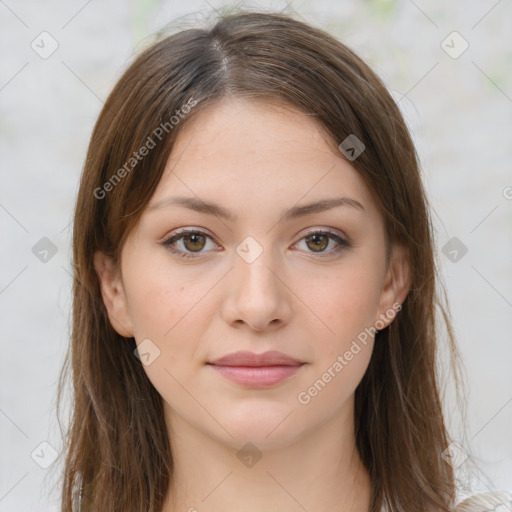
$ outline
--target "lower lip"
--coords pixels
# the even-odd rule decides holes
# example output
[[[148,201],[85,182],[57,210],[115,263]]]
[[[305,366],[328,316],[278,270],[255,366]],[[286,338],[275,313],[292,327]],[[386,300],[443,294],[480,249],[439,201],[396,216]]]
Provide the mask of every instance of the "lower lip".
[[[256,367],[243,367],[215,365],[210,365],[214,369],[220,373],[226,378],[242,386],[257,388],[262,388],[272,386],[280,383],[297,372],[303,365],[288,365],[278,366]]]

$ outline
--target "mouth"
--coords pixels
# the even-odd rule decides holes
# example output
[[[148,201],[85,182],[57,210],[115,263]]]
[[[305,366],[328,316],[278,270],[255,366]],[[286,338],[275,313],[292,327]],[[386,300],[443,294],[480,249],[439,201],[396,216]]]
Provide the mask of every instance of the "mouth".
[[[306,363],[280,352],[275,351],[271,351],[260,354],[243,351],[245,352],[237,352],[227,355],[207,364],[222,376],[227,379],[241,386],[252,388],[262,388],[274,386],[284,381],[299,371]]]
[[[276,385],[282,382],[296,373],[303,365],[285,365],[263,366],[234,366],[210,365],[214,370],[218,372],[224,377],[229,380],[245,387],[262,388]]]

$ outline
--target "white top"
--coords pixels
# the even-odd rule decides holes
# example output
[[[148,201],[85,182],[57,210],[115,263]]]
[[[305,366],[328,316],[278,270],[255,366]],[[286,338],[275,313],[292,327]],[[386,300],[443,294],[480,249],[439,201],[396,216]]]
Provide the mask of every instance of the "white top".
[[[512,495],[503,491],[495,491],[487,493],[477,494],[465,499],[456,505],[453,512],[487,512],[492,510],[501,505],[506,505],[512,509]],[[387,508],[383,506],[380,512],[388,512]]]
[[[477,494],[466,499],[461,502],[455,507],[454,512],[485,512],[492,510],[501,505],[507,505],[512,507],[512,496],[506,492],[502,491],[495,491],[487,493]]]

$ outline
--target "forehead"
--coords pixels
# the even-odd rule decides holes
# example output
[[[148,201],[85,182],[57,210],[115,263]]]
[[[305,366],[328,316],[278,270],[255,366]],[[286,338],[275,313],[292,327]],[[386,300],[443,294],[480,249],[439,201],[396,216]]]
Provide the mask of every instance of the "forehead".
[[[370,193],[358,172],[335,150],[336,146],[314,117],[299,111],[291,106],[252,99],[230,98],[215,102],[196,114],[177,136],[163,175],[151,202],[153,204],[169,195],[190,195],[232,205],[237,210],[248,208],[252,205],[268,208],[273,204],[281,209],[287,205],[342,195],[352,197],[365,205],[369,213],[378,215]]]
[[[326,134],[321,130],[319,122],[312,116],[302,112],[290,105],[261,100],[233,97],[235,98],[224,98],[215,102],[196,114],[189,124],[179,133],[174,145],[170,161],[176,161],[183,150],[190,145],[194,152],[196,160],[205,159],[212,156],[219,157],[228,156],[232,159],[240,159],[271,165],[272,158],[285,157],[291,160],[299,160],[303,157],[311,158],[318,157],[318,153],[332,152],[332,142],[329,149]]]

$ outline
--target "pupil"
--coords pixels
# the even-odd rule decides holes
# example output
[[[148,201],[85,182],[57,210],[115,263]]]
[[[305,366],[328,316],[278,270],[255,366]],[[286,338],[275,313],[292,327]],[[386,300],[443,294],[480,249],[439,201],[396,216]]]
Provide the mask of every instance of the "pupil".
[[[193,251],[197,250],[201,250],[204,246],[204,236],[199,234],[193,234],[191,235],[187,235],[185,238],[185,243],[188,249]],[[192,241],[193,246],[194,245],[198,243],[198,239],[201,239],[199,238],[203,238],[203,244],[199,243],[199,247],[196,247],[198,246],[192,248],[188,247],[187,243],[188,241]]]
[[[321,246],[317,245],[316,246],[316,248],[320,248],[320,250],[322,250],[326,248],[328,244],[328,240],[326,235],[313,235],[309,238],[312,240],[316,240],[313,242],[315,245],[321,238]],[[315,251],[318,252],[320,251]]]

